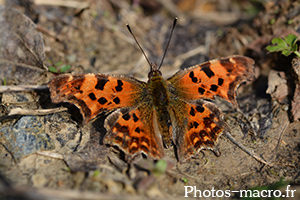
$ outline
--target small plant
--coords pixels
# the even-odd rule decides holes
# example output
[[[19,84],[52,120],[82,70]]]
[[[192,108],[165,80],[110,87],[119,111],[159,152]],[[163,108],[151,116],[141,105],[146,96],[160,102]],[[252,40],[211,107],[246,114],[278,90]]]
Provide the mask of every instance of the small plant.
[[[71,67],[70,65],[65,65],[61,64],[64,62],[60,61],[56,63],[55,62],[54,66],[49,66],[49,71],[53,73],[64,73],[68,71]]]
[[[298,38],[296,35],[290,34],[288,36],[284,37],[284,39],[277,37],[279,38],[276,38],[272,39],[271,43],[273,44],[266,47],[266,49],[270,52],[283,52],[281,53],[285,56],[288,56],[293,53],[294,53],[299,57],[300,57],[300,53],[298,50],[298,45],[296,44],[298,40]]]
[[[159,176],[165,173],[167,169],[167,161],[163,160],[159,160],[155,165],[153,169],[153,172],[154,176],[158,177]]]

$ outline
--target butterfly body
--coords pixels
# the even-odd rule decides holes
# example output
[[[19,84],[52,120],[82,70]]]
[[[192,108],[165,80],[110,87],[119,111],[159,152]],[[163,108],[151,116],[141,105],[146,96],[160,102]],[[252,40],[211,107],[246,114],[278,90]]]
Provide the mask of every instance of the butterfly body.
[[[68,102],[76,105],[80,110],[86,123],[102,112],[110,112],[104,123],[107,133],[104,138],[104,143],[118,147],[128,155],[134,156],[144,152],[149,158],[158,159],[164,157],[164,146],[169,147],[174,144],[179,161],[184,161],[195,155],[202,149],[213,149],[223,131],[228,131],[227,125],[223,120],[222,112],[215,104],[208,100],[213,100],[216,95],[237,106],[236,98],[236,89],[242,82],[251,81],[254,77],[254,61],[248,57],[240,56],[232,56],[206,62],[180,71],[166,81],[162,78],[161,73],[156,66],[151,66],[148,83],[144,83],[132,77],[96,74],[70,75],[61,75],[51,80],[48,85],[53,103]]]
[[[149,75],[148,87],[150,98],[151,98],[156,118],[157,118],[157,124],[158,128],[163,140],[165,147],[170,147],[172,143],[172,132],[170,128],[171,127],[170,110],[170,100],[169,98],[170,94],[168,90],[167,91],[167,86],[165,81],[161,75],[161,73],[162,72],[153,70],[153,66],[152,69]]]

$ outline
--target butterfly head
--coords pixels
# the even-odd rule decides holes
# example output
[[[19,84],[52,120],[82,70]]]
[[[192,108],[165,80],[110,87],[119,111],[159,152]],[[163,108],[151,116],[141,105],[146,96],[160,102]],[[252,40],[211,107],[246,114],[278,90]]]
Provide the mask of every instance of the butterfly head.
[[[148,76],[149,80],[153,77],[161,76],[162,74],[160,70],[160,66],[157,66],[157,63],[151,63],[150,66],[150,73],[149,71]]]

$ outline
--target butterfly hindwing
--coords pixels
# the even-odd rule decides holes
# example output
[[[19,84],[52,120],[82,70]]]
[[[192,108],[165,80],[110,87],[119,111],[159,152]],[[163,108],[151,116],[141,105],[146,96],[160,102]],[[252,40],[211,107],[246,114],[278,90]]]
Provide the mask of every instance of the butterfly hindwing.
[[[223,117],[222,113],[217,106],[210,102],[203,100],[198,100],[190,102],[189,103],[178,100],[177,105],[181,105],[180,107],[176,107],[172,109],[173,114],[172,116],[174,135],[174,139],[176,144],[177,150],[177,154],[179,161],[183,162],[199,152],[202,149],[213,149],[217,142],[218,138],[222,133],[223,131],[227,131],[227,125],[222,121]]]
[[[123,151],[128,155],[132,157],[143,152],[145,154],[150,158],[154,159],[158,159],[164,157],[164,150],[160,133],[157,128],[155,117],[152,108],[147,109],[143,109],[143,104],[140,108],[122,108],[115,111],[106,118],[104,127],[105,126],[107,133],[104,138],[104,143],[119,147]]]
[[[54,103],[66,102],[74,104],[79,108],[85,123],[86,123],[103,111],[110,111],[117,108],[134,106],[138,101],[146,84],[133,78],[120,76],[112,76],[100,74],[85,74],[73,75],[67,74],[58,76],[51,80],[48,85],[51,93],[51,98]]]
[[[254,78],[254,61],[250,58],[242,56],[232,56],[230,57],[213,60],[182,70],[178,72],[172,77],[168,79],[170,91],[174,91],[175,95],[186,100],[207,99],[214,99],[214,96],[218,96],[230,102],[235,106],[238,106],[235,98],[236,94],[236,90],[239,85],[243,82],[250,81]]]

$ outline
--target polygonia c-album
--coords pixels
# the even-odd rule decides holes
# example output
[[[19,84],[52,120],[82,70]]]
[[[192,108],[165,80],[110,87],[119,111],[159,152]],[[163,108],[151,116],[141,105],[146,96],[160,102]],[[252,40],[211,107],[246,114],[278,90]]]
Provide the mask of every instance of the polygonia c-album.
[[[213,60],[181,70],[168,79],[164,81],[158,66],[152,64],[147,84],[132,77],[98,74],[84,74],[74,75],[66,74],[55,77],[48,84],[51,94],[51,98],[54,103],[67,102],[74,104],[79,108],[85,124],[102,112],[110,112],[104,123],[107,133],[104,138],[104,143],[116,146],[130,156],[134,156],[141,153],[146,154],[149,158],[160,159],[165,155],[163,146],[167,148],[174,144],[176,148],[179,161],[184,162],[202,149],[213,149],[220,135],[228,129],[220,109],[210,101],[216,96],[223,98],[235,106],[238,106],[236,99],[236,89],[242,82],[251,81],[254,77],[254,61],[250,58],[243,56],[232,56],[224,58]]]

